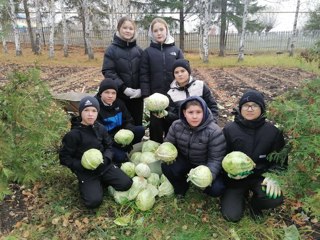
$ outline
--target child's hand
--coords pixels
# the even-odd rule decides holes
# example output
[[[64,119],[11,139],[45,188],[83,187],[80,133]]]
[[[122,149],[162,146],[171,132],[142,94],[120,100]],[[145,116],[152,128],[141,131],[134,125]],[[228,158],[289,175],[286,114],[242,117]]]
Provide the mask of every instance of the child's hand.
[[[134,89],[134,93],[131,97],[130,95],[130,99],[136,98],[140,98],[141,96],[141,89]]]
[[[131,88],[127,87],[124,91],[125,92],[123,92],[126,96],[131,97],[135,95],[136,89]]]

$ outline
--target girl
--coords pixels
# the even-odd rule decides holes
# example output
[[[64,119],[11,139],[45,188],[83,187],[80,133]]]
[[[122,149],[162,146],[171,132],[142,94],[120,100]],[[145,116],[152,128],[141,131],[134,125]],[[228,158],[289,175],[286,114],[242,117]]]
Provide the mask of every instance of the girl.
[[[142,125],[143,109],[143,99],[141,98],[141,94],[139,76],[140,62],[142,54],[142,50],[136,43],[136,26],[134,21],[128,17],[122,17],[118,22],[117,31],[114,35],[113,42],[105,51],[102,69],[102,73],[104,77],[113,79],[119,88],[118,97],[123,100],[126,106],[134,120],[135,125]]]
[[[149,36],[151,40],[150,46],[143,51],[141,62],[140,79],[141,91],[142,97],[147,97],[154,93],[166,94],[170,87],[170,83],[173,81],[172,71],[172,67],[176,59],[180,59],[183,58],[183,52],[176,46],[173,38],[170,34],[168,26],[164,19],[160,18],[155,18],[151,23],[149,30]],[[150,139],[161,143],[163,140],[163,135],[164,131],[163,126],[163,121],[152,115],[150,117]]]

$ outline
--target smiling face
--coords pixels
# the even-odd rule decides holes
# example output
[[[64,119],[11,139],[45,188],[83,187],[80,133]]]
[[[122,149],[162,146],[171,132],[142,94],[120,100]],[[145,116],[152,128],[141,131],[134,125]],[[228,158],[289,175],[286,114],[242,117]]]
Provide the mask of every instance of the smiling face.
[[[176,81],[180,87],[183,87],[188,84],[189,80],[189,73],[185,68],[181,67],[176,67],[174,70],[174,76]]]
[[[104,90],[101,94],[101,100],[105,103],[109,105],[112,105],[116,98],[117,94],[116,90],[112,89],[108,89]]]
[[[156,22],[152,27],[152,33],[155,41],[159,43],[164,43],[166,39],[167,35],[167,29],[165,24],[164,23]]]
[[[135,27],[132,22],[128,21],[124,21],[124,22],[121,26],[119,30],[119,33],[122,39],[123,38],[125,40],[129,40],[133,38],[134,36],[135,31]]]
[[[186,120],[191,127],[196,127],[200,125],[203,119],[204,113],[203,114],[203,110],[201,107],[199,102],[199,105],[194,105],[186,106],[188,107],[184,110],[183,111],[184,116],[186,119]]]
[[[84,108],[82,112],[81,113],[81,119],[82,119],[81,123],[84,125],[93,125],[97,118],[98,114],[98,110],[94,107],[91,106],[89,107]]]
[[[241,114],[244,118],[245,119],[251,121],[249,120],[254,120],[258,118],[261,114],[262,112],[260,107],[257,103],[253,102],[247,102],[241,106]]]

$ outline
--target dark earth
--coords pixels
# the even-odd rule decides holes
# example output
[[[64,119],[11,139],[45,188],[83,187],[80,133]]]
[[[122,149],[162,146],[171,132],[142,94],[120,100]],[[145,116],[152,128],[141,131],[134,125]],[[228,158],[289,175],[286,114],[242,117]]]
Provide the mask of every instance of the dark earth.
[[[193,69],[192,74],[199,79],[206,81],[211,88],[216,99],[219,105],[220,113],[219,124],[222,128],[231,117],[231,110],[235,107],[240,96],[249,88],[256,89],[264,93],[267,102],[290,89],[298,88],[305,79],[314,79],[319,77],[312,73],[303,71],[296,68],[286,69],[275,67],[261,67],[257,68],[239,67],[234,68],[219,68],[205,69],[199,68]],[[102,78],[99,67],[60,67],[40,66],[41,70],[41,78],[48,83],[53,93],[63,93],[72,91],[79,92],[92,92],[96,90]],[[37,194],[38,186],[36,186],[32,189],[27,189],[23,186],[12,184],[11,187],[13,194],[5,197],[4,201],[0,202],[0,236],[4,233],[10,232],[18,222],[31,217],[32,209],[36,208],[38,203],[34,199]],[[22,70],[33,66],[22,66],[12,63],[0,65],[0,86],[4,84],[7,80],[5,75],[13,70]],[[298,226],[306,226],[310,225],[312,229],[320,231],[320,223],[313,223],[308,220],[299,219],[285,215],[281,218],[287,218],[288,223],[295,224]],[[295,211],[300,212],[301,208],[297,207]],[[320,239],[320,236],[314,236],[314,239]]]

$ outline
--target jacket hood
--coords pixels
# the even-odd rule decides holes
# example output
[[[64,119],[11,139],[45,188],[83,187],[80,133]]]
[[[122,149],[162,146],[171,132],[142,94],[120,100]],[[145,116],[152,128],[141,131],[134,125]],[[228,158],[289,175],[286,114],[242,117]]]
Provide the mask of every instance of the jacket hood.
[[[167,28],[167,36],[165,42],[162,44],[171,45],[175,43],[173,42],[175,42],[173,37],[171,36],[169,28]],[[155,41],[151,28],[151,26],[150,24],[148,32],[148,36],[152,43],[160,44],[156,41]]]
[[[183,109],[184,110],[187,103],[194,100],[198,101],[201,105],[202,109],[204,113],[203,118],[199,126],[203,125],[209,118],[212,118],[212,115],[208,108],[206,103],[201,97],[197,96],[192,96],[183,101],[183,102],[180,107],[179,112],[179,118],[184,122],[188,124],[186,119],[183,113]]]

